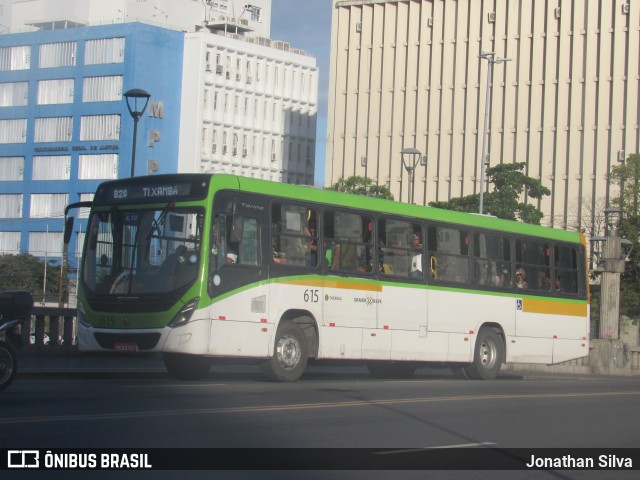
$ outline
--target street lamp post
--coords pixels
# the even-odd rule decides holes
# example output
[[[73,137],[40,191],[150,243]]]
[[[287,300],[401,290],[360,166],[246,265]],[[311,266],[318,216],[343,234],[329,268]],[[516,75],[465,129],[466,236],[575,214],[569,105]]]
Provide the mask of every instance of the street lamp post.
[[[409,180],[409,204],[413,204],[414,184],[415,177],[414,175],[416,166],[420,163],[422,165],[426,165],[426,156],[423,156],[421,152],[414,147],[403,148],[401,152],[402,163],[408,174]],[[414,157],[410,163],[405,160],[405,155],[410,155]]]
[[[491,95],[491,89],[493,65],[512,60],[509,58],[495,57],[495,52],[482,52],[479,56],[480,59],[484,59],[488,61],[488,66],[486,90],[484,126],[483,139],[483,149],[480,163],[481,173],[480,195],[479,202],[479,214],[483,214],[484,191],[485,175],[485,170],[486,166],[489,162],[488,146],[488,126],[490,109]]]
[[[151,95],[143,89],[130,89],[124,94],[129,112],[134,121],[131,166],[131,177],[134,177],[136,152],[137,134],[137,128],[138,122],[146,109]],[[138,107],[138,100],[145,102],[140,110]]]

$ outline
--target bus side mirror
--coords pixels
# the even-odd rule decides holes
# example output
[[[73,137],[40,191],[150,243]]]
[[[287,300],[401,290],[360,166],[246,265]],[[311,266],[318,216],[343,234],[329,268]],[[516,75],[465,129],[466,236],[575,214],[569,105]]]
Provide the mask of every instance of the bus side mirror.
[[[65,221],[64,234],[63,236],[64,240],[64,244],[69,244],[73,230],[74,222],[74,217],[70,217]]]

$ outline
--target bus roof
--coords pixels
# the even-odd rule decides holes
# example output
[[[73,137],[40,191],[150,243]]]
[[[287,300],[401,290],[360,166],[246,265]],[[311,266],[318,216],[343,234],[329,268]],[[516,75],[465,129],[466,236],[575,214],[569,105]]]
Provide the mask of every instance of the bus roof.
[[[582,237],[580,233],[571,231],[546,227],[519,222],[501,219],[491,216],[466,213],[423,206],[413,205],[394,201],[349,194],[308,186],[299,186],[243,177],[224,175],[235,178],[241,190],[285,197],[310,202],[342,206],[377,212],[444,222],[473,227],[477,227],[545,238],[574,243],[582,243]]]
[[[164,184],[179,179],[185,182],[203,182],[202,186],[211,182],[211,188],[218,190],[230,189],[277,196],[307,202],[348,207],[364,210],[456,224],[462,226],[475,227],[544,238],[573,243],[584,243],[582,235],[576,232],[496,218],[491,216],[465,213],[424,206],[412,205],[399,202],[350,194],[309,186],[300,186],[226,174],[168,174],[137,177],[106,182],[100,185],[98,192],[115,189],[119,186],[147,184],[152,185]],[[103,205],[108,202],[104,195],[96,195],[96,204]],[[122,199],[114,202],[119,204],[132,203]]]

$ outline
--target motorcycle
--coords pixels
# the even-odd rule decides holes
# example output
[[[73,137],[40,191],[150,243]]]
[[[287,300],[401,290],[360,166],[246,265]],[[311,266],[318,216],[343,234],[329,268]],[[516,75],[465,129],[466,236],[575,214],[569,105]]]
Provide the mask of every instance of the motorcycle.
[[[0,294],[0,392],[8,387],[13,381],[17,372],[17,365],[16,348],[20,348],[22,341],[20,334],[16,332],[16,327],[31,311],[33,307],[33,297],[29,292],[23,291],[2,291]]]

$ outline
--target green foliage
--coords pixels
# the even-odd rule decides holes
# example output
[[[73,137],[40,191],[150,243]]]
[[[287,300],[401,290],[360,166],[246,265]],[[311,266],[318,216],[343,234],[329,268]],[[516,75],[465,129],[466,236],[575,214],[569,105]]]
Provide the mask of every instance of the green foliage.
[[[526,163],[503,164],[488,168],[486,172],[489,183],[493,185],[494,189],[483,194],[483,212],[500,218],[539,225],[544,214],[534,206],[519,201],[523,194],[530,198],[538,199],[551,193],[549,189],[543,186],[540,181],[524,174]],[[428,204],[433,207],[472,213],[479,212],[479,195],[475,194],[449,200],[444,202],[432,202]]]
[[[346,179],[341,179],[330,187],[327,189],[347,193],[363,196],[392,200],[394,199],[393,195],[387,186],[375,184],[373,180],[369,178],[357,176],[352,176]]]
[[[43,261],[36,257],[28,254],[23,254],[19,255],[0,255],[0,290],[24,290],[28,291],[38,299],[43,296],[43,289],[45,269]],[[57,300],[59,282],[60,266],[55,266],[51,260],[47,266],[46,297]]]
[[[612,168],[609,179],[612,185],[622,185],[621,196],[612,200],[619,207],[623,213],[619,228],[619,235],[631,241],[633,245],[625,270],[621,277],[620,308],[620,313],[634,319],[637,324],[640,320],[640,193],[640,154],[632,154],[626,159],[625,163]]]

